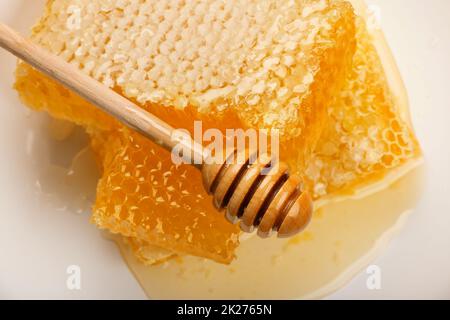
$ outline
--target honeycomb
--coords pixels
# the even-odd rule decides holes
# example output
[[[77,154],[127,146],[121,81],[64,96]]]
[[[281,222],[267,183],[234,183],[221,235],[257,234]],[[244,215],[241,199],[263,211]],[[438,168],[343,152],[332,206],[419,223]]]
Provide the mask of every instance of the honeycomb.
[[[160,264],[169,260],[177,256],[175,253],[158,247],[150,244],[147,242],[136,238],[132,238],[122,237],[123,242],[130,247],[134,254],[136,258],[144,264],[148,266]]]
[[[204,190],[200,172],[189,164],[177,166],[172,162],[170,153],[129,129],[123,128],[110,132],[91,132],[93,149],[103,161],[103,175],[98,184],[96,201],[93,211],[92,219],[95,224],[112,232],[144,241],[155,246],[175,252],[201,256],[225,263],[232,260],[234,250],[238,245],[239,228],[230,224],[214,208],[211,200]]]
[[[307,166],[304,171],[315,199],[340,193],[350,193],[360,185],[379,180],[391,170],[399,167],[411,160],[420,157],[421,152],[420,147],[407,120],[403,119],[385,77],[384,70],[365,23],[361,18],[357,18],[357,48],[353,61],[353,67],[347,76],[346,82],[336,101],[328,109],[329,121]]]
[[[33,40],[134,102],[176,127],[192,130],[194,120],[202,120],[204,128],[278,128],[281,132],[281,155],[296,172],[304,175],[316,200],[351,190],[355,185],[368,184],[418,155],[420,150],[412,132],[405,120],[400,117],[386,81],[381,64],[363,22],[355,17],[351,5],[344,1],[330,0],[255,1],[247,0],[168,1],[137,0],[48,0],[45,14],[33,31]],[[15,86],[25,104],[37,110],[45,110],[55,117],[69,120],[86,128],[103,174],[99,182],[92,220],[97,226],[122,236],[141,261],[152,264],[171,258],[175,254],[189,254],[207,258],[223,263],[231,262],[239,242],[239,228],[228,224],[215,210],[203,189],[199,172],[187,165],[172,165],[169,153],[133,132],[60,85],[24,63],[18,63]]]
[[[219,129],[229,127],[278,128],[288,153],[295,153],[299,159],[305,158],[317,141],[325,123],[326,113],[326,101],[337,92],[344,80],[344,71],[350,63],[354,50],[354,15],[350,5],[341,1],[321,0],[267,1],[237,0],[180,1],[174,0],[157,1],[119,0],[52,0],[47,2],[46,13],[33,31],[32,40],[63,58],[96,79],[159,116],[175,127],[186,127],[186,114],[204,122],[204,127],[217,127],[219,121],[224,124]],[[77,99],[67,104],[59,102],[67,100],[68,93],[50,81],[29,84],[26,78],[32,77],[29,66],[23,65],[18,68],[23,80],[22,86],[43,86],[23,96],[24,101],[34,100],[34,96],[40,92],[44,95],[36,108],[49,110],[52,114],[78,123],[112,128],[115,122],[107,119],[92,108],[87,108]],[[44,98],[52,91],[51,102]],[[93,112],[98,117],[91,121]]]

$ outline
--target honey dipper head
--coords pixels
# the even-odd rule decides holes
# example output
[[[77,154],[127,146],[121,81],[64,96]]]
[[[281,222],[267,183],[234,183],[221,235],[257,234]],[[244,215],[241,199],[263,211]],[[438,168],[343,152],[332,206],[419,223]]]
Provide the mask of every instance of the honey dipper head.
[[[256,152],[247,150],[240,152],[234,150],[224,154],[223,161],[203,164],[202,170],[204,186],[208,192],[213,195],[213,201],[216,208],[221,209],[226,208],[225,214],[227,219],[232,223],[239,222],[241,229],[245,232],[253,232],[256,228],[259,236],[265,238],[276,232],[279,237],[289,237],[295,235],[306,227],[311,219],[313,208],[312,200],[308,192],[301,190],[301,180],[297,177],[289,175],[287,164],[274,162],[272,158],[266,154],[260,155]]]

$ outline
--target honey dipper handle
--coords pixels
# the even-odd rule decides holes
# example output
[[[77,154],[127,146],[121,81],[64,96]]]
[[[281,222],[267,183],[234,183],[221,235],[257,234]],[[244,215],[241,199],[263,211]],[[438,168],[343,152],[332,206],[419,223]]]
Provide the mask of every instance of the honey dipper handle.
[[[126,125],[134,129],[170,151],[179,141],[172,140],[172,135],[174,128],[155,116],[139,107],[135,104],[96,80],[88,76],[74,66],[68,63],[61,58],[32,43],[30,40],[26,39],[9,27],[0,22],[0,46],[62,84],[93,104],[99,107],[103,110],[119,120]],[[203,157],[203,152],[201,146],[189,140],[185,148],[190,148],[193,153]]]

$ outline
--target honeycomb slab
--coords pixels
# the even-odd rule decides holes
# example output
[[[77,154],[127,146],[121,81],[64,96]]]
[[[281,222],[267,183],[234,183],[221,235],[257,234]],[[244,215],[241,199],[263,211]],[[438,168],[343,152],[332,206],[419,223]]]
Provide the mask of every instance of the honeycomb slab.
[[[388,84],[386,76],[372,38],[363,19],[358,16],[357,20],[357,49],[353,59],[353,68],[347,75],[346,83],[337,98],[328,108],[329,122],[321,137],[317,146],[304,171],[315,199],[353,193],[362,186],[382,180],[389,172],[421,157],[421,150],[410,124],[406,118],[398,101]]]

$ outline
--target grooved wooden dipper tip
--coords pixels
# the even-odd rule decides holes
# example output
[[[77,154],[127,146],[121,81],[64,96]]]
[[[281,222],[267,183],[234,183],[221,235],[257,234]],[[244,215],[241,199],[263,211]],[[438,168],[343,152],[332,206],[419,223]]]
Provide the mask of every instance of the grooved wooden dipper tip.
[[[287,165],[283,163],[274,163],[268,154],[260,154],[246,150],[240,152],[235,150],[224,156],[227,160],[212,164],[205,163],[202,167],[203,182],[208,193],[212,194],[215,207],[219,209],[225,209],[225,217],[232,223],[239,223],[241,229],[245,232],[252,232],[256,229],[259,236],[265,238],[276,232],[278,236],[283,238],[293,236],[305,228],[311,220],[313,209],[313,202],[308,192],[302,190],[300,178],[289,174]],[[229,162],[230,157],[235,159]]]

